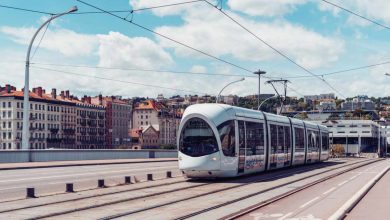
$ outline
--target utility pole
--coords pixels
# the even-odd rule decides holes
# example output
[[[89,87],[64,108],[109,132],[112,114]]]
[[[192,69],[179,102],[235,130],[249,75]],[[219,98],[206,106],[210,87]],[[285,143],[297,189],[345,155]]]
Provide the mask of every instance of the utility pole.
[[[261,79],[261,75],[263,75],[267,73],[264,71],[259,70],[253,73],[256,75],[258,75],[258,90],[257,103],[258,109],[260,105],[260,91]]]
[[[270,80],[266,81],[267,84],[271,84],[271,85],[274,89],[278,96],[279,98],[280,96],[281,107],[280,112],[276,114],[281,114],[283,110],[284,104],[284,100],[286,99],[287,95],[287,83],[290,83],[290,81],[282,79],[278,80]],[[279,93],[274,85],[274,83],[282,83],[284,86],[284,97],[281,96],[280,93]]]

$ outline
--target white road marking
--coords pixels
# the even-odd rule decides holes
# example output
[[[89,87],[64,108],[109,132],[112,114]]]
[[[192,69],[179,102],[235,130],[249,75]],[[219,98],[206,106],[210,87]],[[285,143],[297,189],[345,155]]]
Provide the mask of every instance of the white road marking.
[[[66,177],[83,176],[101,174],[115,173],[124,172],[145,171],[149,171],[152,170],[152,171],[156,170],[156,168],[142,168],[138,169],[134,169],[128,170],[130,169],[111,171],[95,172],[91,173],[87,173],[71,174],[65,175],[49,176],[43,177],[25,178],[21,179],[5,180],[0,181],[0,183],[13,182],[23,181],[30,180],[37,180],[44,179],[57,178]],[[177,168],[177,166],[169,166],[165,167],[160,167],[157,169],[171,168]]]
[[[358,175],[356,175],[352,177],[348,180],[352,180],[355,179]]]
[[[337,188],[333,187],[332,188],[323,193],[323,195],[325,195],[335,190]]]
[[[277,220],[283,220],[292,215],[293,213],[294,212],[289,212],[291,213],[288,213]]]
[[[311,203],[319,199],[321,197],[315,197],[315,198],[311,200],[300,206],[300,208],[303,208],[307,206]]]
[[[348,180],[346,180],[338,184],[338,186],[341,186],[348,182]]]

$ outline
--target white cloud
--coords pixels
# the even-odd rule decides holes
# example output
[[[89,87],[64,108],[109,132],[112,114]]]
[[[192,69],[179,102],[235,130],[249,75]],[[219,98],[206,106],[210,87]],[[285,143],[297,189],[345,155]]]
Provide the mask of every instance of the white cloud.
[[[278,59],[281,60],[280,56],[232,22],[224,17],[212,8],[204,7],[202,13],[198,13],[198,10],[188,11],[188,14],[183,16],[185,23],[180,26],[162,26],[155,29],[156,31],[173,37],[177,40],[219,57],[229,55],[243,61],[266,61]],[[266,42],[290,56],[300,64],[308,68],[317,68],[338,60],[339,55],[344,51],[344,44],[342,40],[323,36],[315,32],[308,30],[303,27],[291,24],[283,21],[279,22],[263,23],[241,18],[231,12],[227,12],[232,16],[259,36],[261,36]],[[200,57],[200,55],[189,50],[189,49],[173,43],[163,38],[158,38],[164,47],[173,48],[178,56],[196,57]]]
[[[58,29],[52,30],[48,29],[44,38],[40,46],[42,48],[53,51],[58,52],[66,56],[88,56],[95,52],[94,51],[98,42],[96,37],[91,35],[81,34],[75,32],[70,30],[64,29]],[[6,34],[12,40],[17,43],[25,45],[28,45],[36,29],[32,27],[28,28],[24,27],[14,27],[4,26],[0,28],[0,32]],[[40,35],[38,35],[35,41],[35,45],[37,44],[40,38]]]
[[[116,32],[111,32],[107,35],[98,35],[99,41],[99,47],[98,52],[100,59],[99,65],[103,66],[126,67],[150,68],[156,69],[170,66],[174,63],[169,53],[165,52],[162,47],[158,45],[153,41],[147,38],[143,37],[138,37],[130,38],[120,33]]]
[[[290,13],[295,10],[296,5],[306,4],[307,0],[229,0],[227,3],[231,9],[236,11],[240,11],[252,16],[277,16],[286,14]]]
[[[191,67],[190,72],[199,73],[207,73],[207,68],[205,66],[199,65],[195,65]]]
[[[167,16],[178,15],[185,11],[197,6],[197,5],[202,4],[207,4],[204,2],[199,1],[201,2],[197,2],[188,4],[177,5],[170,7],[163,7],[150,10],[156,15],[159,16]],[[154,7],[157,6],[173,4],[182,2],[183,1],[175,0],[129,0],[129,3],[134,10],[142,8]]]
[[[387,0],[332,0],[331,2],[341,6],[358,14],[383,23],[390,25],[390,2]],[[366,26],[371,23],[348,13],[349,19],[348,17],[348,22],[355,25]],[[340,9],[339,9],[334,6],[322,2],[319,3],[319,8],[324,11],[332,11],[333,14],[337,14],[340,13]],[[342,11],[346,14],[347,12]]]

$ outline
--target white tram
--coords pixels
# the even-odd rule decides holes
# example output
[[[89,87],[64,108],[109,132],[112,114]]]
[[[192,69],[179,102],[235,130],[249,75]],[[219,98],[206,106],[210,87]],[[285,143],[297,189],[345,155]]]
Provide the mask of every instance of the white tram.
[[[329,156],[329,131],[325,126],[319,125],[296,119],[258,111],[221,104],[198,104],[187,107],[179,127],[177,143],[179,150],[179,168],[189,177],[230,177],[293,166],[314,163],[320,161],[327,160]]]

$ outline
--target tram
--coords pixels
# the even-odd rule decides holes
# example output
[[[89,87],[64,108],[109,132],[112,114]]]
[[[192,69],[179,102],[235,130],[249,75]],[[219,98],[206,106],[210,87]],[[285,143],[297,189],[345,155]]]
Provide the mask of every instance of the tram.
[[[329,132],[327,127],[296,119],[278,115],[222,104],[196,104],[188,107],[185,111],[179,127],[177,140],[179,165],[179,169],[189,178],[233,177],[248,174],[294,166],[314,163],[329,159]]]

